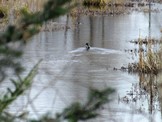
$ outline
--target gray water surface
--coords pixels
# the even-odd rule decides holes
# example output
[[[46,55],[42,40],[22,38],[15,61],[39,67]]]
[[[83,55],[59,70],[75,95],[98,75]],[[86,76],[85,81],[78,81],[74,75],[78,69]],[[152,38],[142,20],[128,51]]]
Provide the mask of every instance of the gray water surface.
[[[152,110],[151,119],[149,112],[149,93],[140,96],[140,99],[135,102],[123,102],[123,99],[126,95],[129,99],[133,98],[127,94],[132,90],[136,93],[141,91],[141,88],[139,88],[140,78],[137,74],[131,74],[118,70],[113,70],[114,67],[119,68],[122,66],[126,66],[136,58],[123,50],[136,48],[136,46],[128,41],[140,38],[138,37],[144,38],[149,36],[149,32],[151,31],[151,37],[159,39],[161,36],[160,30],[162,26],[161,13],[152,13],[151,30],[149,30],[149,20],[148,13],[143,13],[133,12],[132,14],[115,16],[79,16],[78,20],[81,24],[73,26],[73,21],[71,17],[67,22],[67,16],[61,17],[58,21],[62,23],[68,23],[68,25],[72,27],[71,29],[53,32],[42,32],[32,38],[24,48],[24,54],[22,61],[27,70],[25,71],[23,76],[25,76],[30,69],[41,59],[43,59],[39,67],[39,71],[34,80],[31,89],[27,91],[25,95],[19,98],[15,103],[10,106],[9,110],[14,113],[18,113],[21,111],[29,110],[29,117],[39,118],[41,115],[50,111],[51,113],[61,112],[62,110],[73,102],[78,101],[85,103],[87,94],[89,86],[90,87],[101,89],[109,87],[115,88],[117,92],[113,96],[113,101],[109,104],[104,106],[103,110],[100,111],[101,116],[94,120],[90,120],[90,122],[106,122],[110,121],[129,122],[147,122],[152,120],[157,122],[161,121],[161,115],[159,106],[159,102],[155,103],[157,105],[157,109]],[[91,49],[87,52],[84,46],[86,42],[90,43]]]

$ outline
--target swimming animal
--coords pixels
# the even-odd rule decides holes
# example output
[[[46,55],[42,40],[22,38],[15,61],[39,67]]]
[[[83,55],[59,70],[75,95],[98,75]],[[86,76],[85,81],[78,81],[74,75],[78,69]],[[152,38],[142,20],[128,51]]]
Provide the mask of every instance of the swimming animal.
[[[89,44],[87,42],[86,44],[86,50],[88,51],[90,48]]]

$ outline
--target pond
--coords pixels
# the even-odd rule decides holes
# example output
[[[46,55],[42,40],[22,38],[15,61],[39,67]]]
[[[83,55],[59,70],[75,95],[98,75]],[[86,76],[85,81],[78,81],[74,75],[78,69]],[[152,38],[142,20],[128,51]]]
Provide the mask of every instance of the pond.
[[[50,32],[48,31],[42,32],[32,38],[24,48],[24,55],[21,60],[27,69],[24,73],[24,77],[30,69],[41,59],[43,59],[39,67],[39,71],[34,80],[31,88],[14,103],[10,106],[9,111],[19,114],[19,112],[29,110],[29,117],[39,117],[43,114],[49,112],[54,113],[61,112],[62,110],[73,102],[78,101],[85,103],[86,99],[88,88],[92,87],[100,89],[111,87],[116,89],[116,93],[112,96],[113,100],[100,111],[101,116],[93,120],[89,120],[90,122],[99,121],[103,122],[112,121],[120,121],[127,122],[132,121],[136,122],[161,121],[161,110],[159,98],[159,94],[157,88],[150,86],[149,83],[153,84],[157,84],[161,78],[157,76],[155,76],[132,74],[118,70],[114,70],[114,67],[119,69],[123,66],[127,66],[131,62],[135,61],[137,56],[124,51],[127,50],[138,48],[138,46],[128,41],[141,37],[144,38],[150,36],[153,38],[160,39],[161,35],[160,30],[162,26],[162,19],[161,21],[162,12],[157,13],[151,13],[151,28],[149,28],[149,13],[135,12],[129,14],[114,16],[77,16],[77,23],[74,23],[74,19],[67,16],[59,17],[58,22],[67,24],[72,28],[63,30]],[[90,50],[86,52],[85,45],[88,42],[91,46]]]

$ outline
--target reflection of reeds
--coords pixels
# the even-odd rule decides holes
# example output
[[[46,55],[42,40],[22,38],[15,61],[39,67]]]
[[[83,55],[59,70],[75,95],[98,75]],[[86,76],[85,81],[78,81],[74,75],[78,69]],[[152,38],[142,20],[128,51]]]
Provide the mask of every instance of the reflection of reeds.
[[[157,76],[153,74],[151,74],[139,73],[139,85],[138,83],[136,84],[132,84],[132,88],[128,91],[127,95],[123,97],[119,97],[119,102],[123,102],[132,105],[130,106],[135,105],[136,110],[140,110],[140,112],[144,112],[144,111],[148,110],[149,114],[150,113],[156,112],[159,108],[159,96],[157,84]],[[143,105],[143,103],[146,103],[147,101],[148,105],[148,108],[144,108],[142,107],[147,107],[147,106]],[[142,102],[142,105],[141,104]]]

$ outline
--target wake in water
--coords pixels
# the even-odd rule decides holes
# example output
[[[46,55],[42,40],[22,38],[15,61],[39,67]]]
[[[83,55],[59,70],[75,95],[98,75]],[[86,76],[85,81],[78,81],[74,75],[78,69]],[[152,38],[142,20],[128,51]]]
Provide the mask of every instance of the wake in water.
[[[118,54],[122,54],[122,52],[118,50],[108,49],[104,48],[92,47],[87,51],[87,49],[82,47],[83,48],[78,48],[69,52],[71,54],[78,54],[79,55],[80,54],[81,55],[85,53],[94,54],[113,54],[111,53]]]

